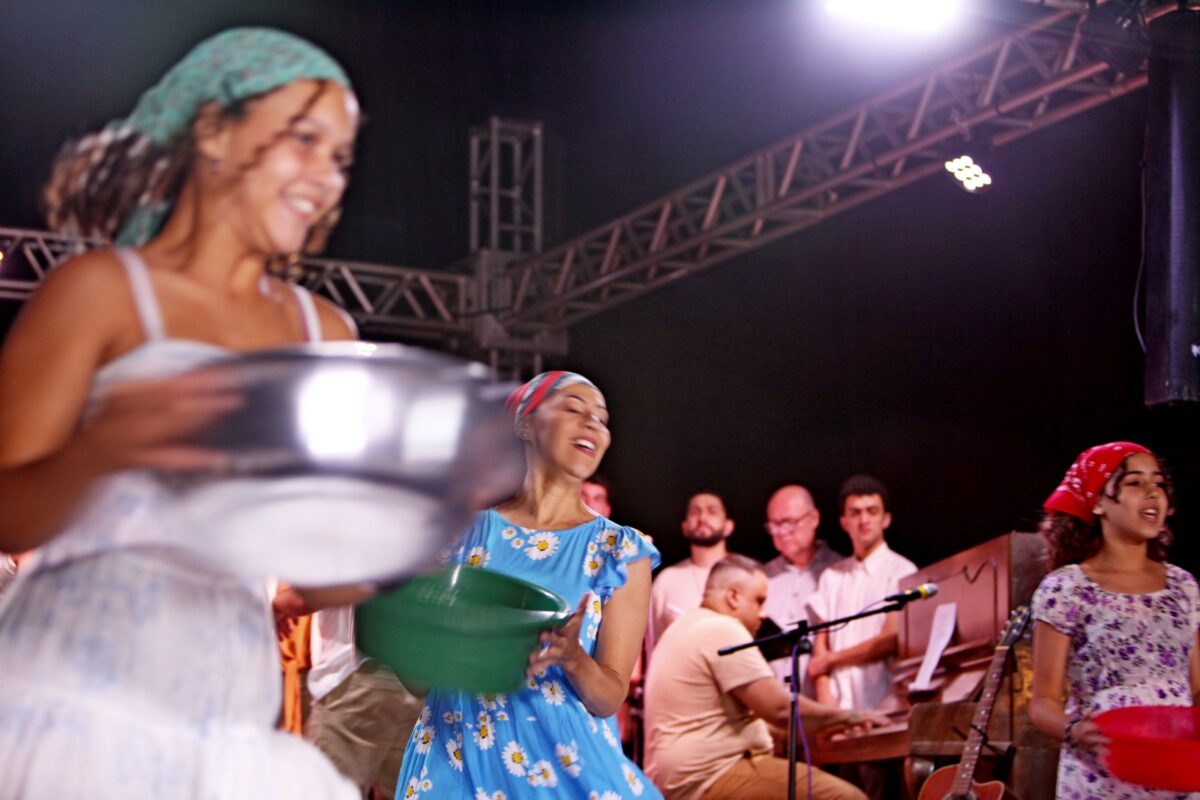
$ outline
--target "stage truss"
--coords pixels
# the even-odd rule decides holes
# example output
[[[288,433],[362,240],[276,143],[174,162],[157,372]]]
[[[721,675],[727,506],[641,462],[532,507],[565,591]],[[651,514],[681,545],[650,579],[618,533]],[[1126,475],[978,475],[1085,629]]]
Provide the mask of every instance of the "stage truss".
[[[303,283],[345,306],[369,337],[421,341],[470,356],[486,358],[500,371],[519,372],[540,368],[541,356],[567,352],[566,329],[583,319],[809,227],[938,172],[965,148],[999,147],[1136,90],[1146,85],[1146,73],[1119,74],[1091,52],[1080,31],[1085,11],[1065,9],[1052,12],[902,86],[760,150],[568,242],[536,255],[481,249],[459,269],[430,270],[325,259],[303,260]],[[28,295],[53,264],[93,244],[42,232],[0,229],[0,299],[21,300]],[[1149,18],[1170,11],[1177,3],[1157,3],[1146,11]]]

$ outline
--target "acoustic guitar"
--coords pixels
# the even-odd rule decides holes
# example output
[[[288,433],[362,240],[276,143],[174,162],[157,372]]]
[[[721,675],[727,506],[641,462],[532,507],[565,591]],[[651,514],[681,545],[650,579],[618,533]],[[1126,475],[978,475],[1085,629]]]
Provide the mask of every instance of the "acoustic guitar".
[[[1020,638],[1030,618],[1030,609],[1021,605],[1012,612],[987,670],[983,692],[976,709],[960,762],[956,765],[945,766],[933,772],[922,786],[918,800],[1002,800],[1006,786],[1000,781],[977,783],[974,778],[980,754],[985,742],[985,736],[1011,648]]]

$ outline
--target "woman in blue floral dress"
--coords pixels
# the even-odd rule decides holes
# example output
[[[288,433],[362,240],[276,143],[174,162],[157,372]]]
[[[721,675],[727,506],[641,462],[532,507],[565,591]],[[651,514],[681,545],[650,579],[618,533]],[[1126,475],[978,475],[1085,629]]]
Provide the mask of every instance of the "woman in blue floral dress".
[[[1169,535],[1165,522],[1172,509],[1171,489],[1155,457],[1143,446],[1128,442],[1115,442],[1085,450],[1070,469],[1059,487],[1046,502],[1042,530],[1048,539],[1055,570],[1044,579],[1034,596],[1034,675],[1029,717],[1044,732],[1062,741],[1056,796],[1068,800],[1116,800],[1184,798],[1193,796],[1132,785],[1113,777],[1103,765],[1103,749],[1109,743],[1094,723],[1094,714],[1111,708],[1152,705],[1192,705],[1200,686],[1200,659],[1197,636],[1200,625],[1200,591],[1193,575],[1164,561]]]
[[[515,498],[481,513],[452,553],[451,560],[529,580],[563,596],[578,609],[566,626],[542,635],[542,646],[531,657],[525,685],[513,693],[490,695],[434,689],[409,742],[397,788],[398,798],[448,797],[494,800],[533,797],[615,800],[622,798],[661,798],[661,794],[623,754],[614,715],[623,700],[644,633],[652,569],[659,561],[658,552],[644,534],[596,515],[581,502],[581,483],[595,471],[611,441],[604,397],[589,380],[572,372],[541,373],[510,398],[516,433],[524,442],[527,464],[525,483]]]

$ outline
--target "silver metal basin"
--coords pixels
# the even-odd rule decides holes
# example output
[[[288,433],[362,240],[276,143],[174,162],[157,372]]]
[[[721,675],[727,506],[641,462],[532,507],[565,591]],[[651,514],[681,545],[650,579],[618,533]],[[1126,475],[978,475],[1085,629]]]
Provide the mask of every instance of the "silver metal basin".
[[[429,564],[434,554],[461,531],[471,512],[514,493],[523,477],[523,458],[503,403],[512,386],[493,383],[485,367],[402,345],[355,342],[329,342],[239,356],[200,368],[220,375],[244,403],[192,441],[231,455],[231,470],[220,475],[193,476],[177,484],[180,505],[203,543],[198,552],[218,567],[249,575],[271,575],[297,584],[324,585],[395,579]]]

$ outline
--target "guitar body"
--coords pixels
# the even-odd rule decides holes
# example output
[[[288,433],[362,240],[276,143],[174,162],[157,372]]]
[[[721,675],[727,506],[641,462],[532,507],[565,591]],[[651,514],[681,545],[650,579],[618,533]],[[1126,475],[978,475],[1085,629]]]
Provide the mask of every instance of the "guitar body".
[[[993,656],[983,683],[982,693],[964,745],[960,764],[940,768],[931,774],[921,789],[918,800],[1004,800],[1006,787],[1002,781],[992,781],[983,784],[973,781],[982,747],[986,745],[988,725],[1010,648],[1023,633],[1031,614],[1027,606],[1019,606],[1012,613]]]
[[[918,800],[968,800],[1002,800],[1005,792],[1005,783],[998,781],[990,781],[982,784],[972,781],[970,794],[965,796],[953,794],[952,790],[958,768],[957,764],[940,768],[931,774],[922,786]]]

